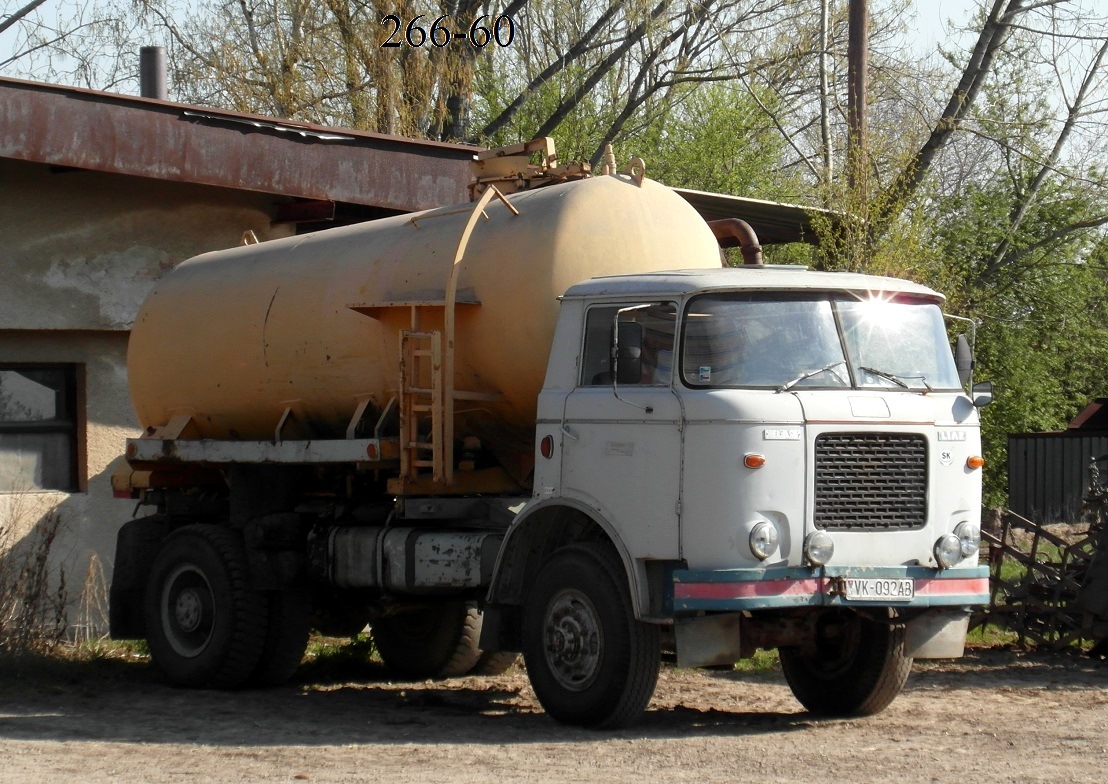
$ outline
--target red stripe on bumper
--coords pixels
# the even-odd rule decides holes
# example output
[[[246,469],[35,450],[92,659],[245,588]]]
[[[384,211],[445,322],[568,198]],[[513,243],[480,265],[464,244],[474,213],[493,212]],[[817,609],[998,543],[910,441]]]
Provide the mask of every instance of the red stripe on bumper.
[[[729,599],[786,596],[811,596],[826,592],[830,580],[825,577],[799,580],[786,579],[780,580],[708,583],[678,583],[674,585],[674,599]]]
[[[926,595],[930,596],[963,594],[968,595],[988,594],[990,590],[989,580],[986,576],[982,578],[942,578],[918,579],[915,586],[917,595]]]

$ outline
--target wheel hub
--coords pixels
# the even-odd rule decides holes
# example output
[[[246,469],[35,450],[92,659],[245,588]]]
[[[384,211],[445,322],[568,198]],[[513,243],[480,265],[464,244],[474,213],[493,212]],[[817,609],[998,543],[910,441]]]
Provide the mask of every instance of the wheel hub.
[[[202,617],[202,603],[196,591],[190,588],[183,591],[177,596],[174,611],[177,624],[180,629],[185,632],[193,632],[199,627]]]
[[[596,611],[588,597],[577,591],[564,591],[553,598],[548,608],[545,625],[545,655],[551,671],[564,688],[580,691],[586,688],[597,678],[603,650],[603,635]]]
[[[190,563],[182,563],[170,572],[163,584],[160,604],[161,624],[165,639],[176,654],[184,658],[198,657],[207,647],[215,630],[216,620],[215,597],[210,583],[203,570]]]

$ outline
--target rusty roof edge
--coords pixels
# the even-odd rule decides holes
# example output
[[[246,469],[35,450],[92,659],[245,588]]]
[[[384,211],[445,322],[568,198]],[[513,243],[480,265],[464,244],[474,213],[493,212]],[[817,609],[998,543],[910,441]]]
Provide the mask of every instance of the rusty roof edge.
[[[485,149],[479,146],[438,141],[395,135],[384,134],[339,126],[325,126],[277,117],[238,112],[217,107],[180,103],[130,95],[0,76],[0,88],[7,87],[69,95],[75,97],[125,105],[129,104],[148,110],[194,112],[198,114],[237,120],[274,124],[295,129],[302,129],[321,134],[341,134],[364,140],[370,140],[436,148],[445,151],[476,153]]]
[[[0,78],[0,157],[45,165],[295,197],[359,204],[406,212],[467,202],[474,147],[317,126],[86,90]]]

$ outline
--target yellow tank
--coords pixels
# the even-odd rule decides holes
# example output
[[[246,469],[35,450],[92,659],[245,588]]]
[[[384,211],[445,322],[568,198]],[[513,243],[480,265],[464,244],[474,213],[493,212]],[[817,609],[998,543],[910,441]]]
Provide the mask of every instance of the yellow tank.
[[[159,427],[186,413],[193,424],[182,437],[271,440],[285,410],[312,438],[342,438],[361,400],[370,399],[369,415],[382,410],[399,389],[399,331],[412,325],[412,302],[443,303],[455,254],[474,205],[465,204],[205,254],[182,263],[160,281],[139,312],[130,339],[128,365],[131,396],[142,427]],[[500,440],[498,454],[516,452],[525,460],[532,447],[537,394],[543,382],[560,297],[570,285],[593,276],[669,269],[717,267],[721,264],[717,242],[703,220],[684,200],[659,183],[620,175],[596,177],[509,195],[518,216],[494,199],[474,228],[458,270],[454,380],[456,389],[498,395],[499,402],[458,403],[455,432]],[[442,329],[442,306],[419,307],[422,329]]]

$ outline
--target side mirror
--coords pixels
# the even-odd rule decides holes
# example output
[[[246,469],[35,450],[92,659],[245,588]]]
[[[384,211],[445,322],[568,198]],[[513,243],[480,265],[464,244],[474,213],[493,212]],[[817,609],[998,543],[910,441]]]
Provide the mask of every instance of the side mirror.
[[[635,322],[618,322],[612,347],[612,360],[613,374],[617,384],[637,384],[641,381],[642,373],[642,346],[644,334],[643,326]]]
[[[971,391],[973,406],[977,408],[981,408],[990,404],[993,400],[993,385],[991,381],[987,381],[974,384]]]
[[[955,361],[958,374],[961,384],[965,387],[971,380],[975,362],[974,361],[973,353],[968,340],[964,334],[958,336],[956,343],[955,356]]]

